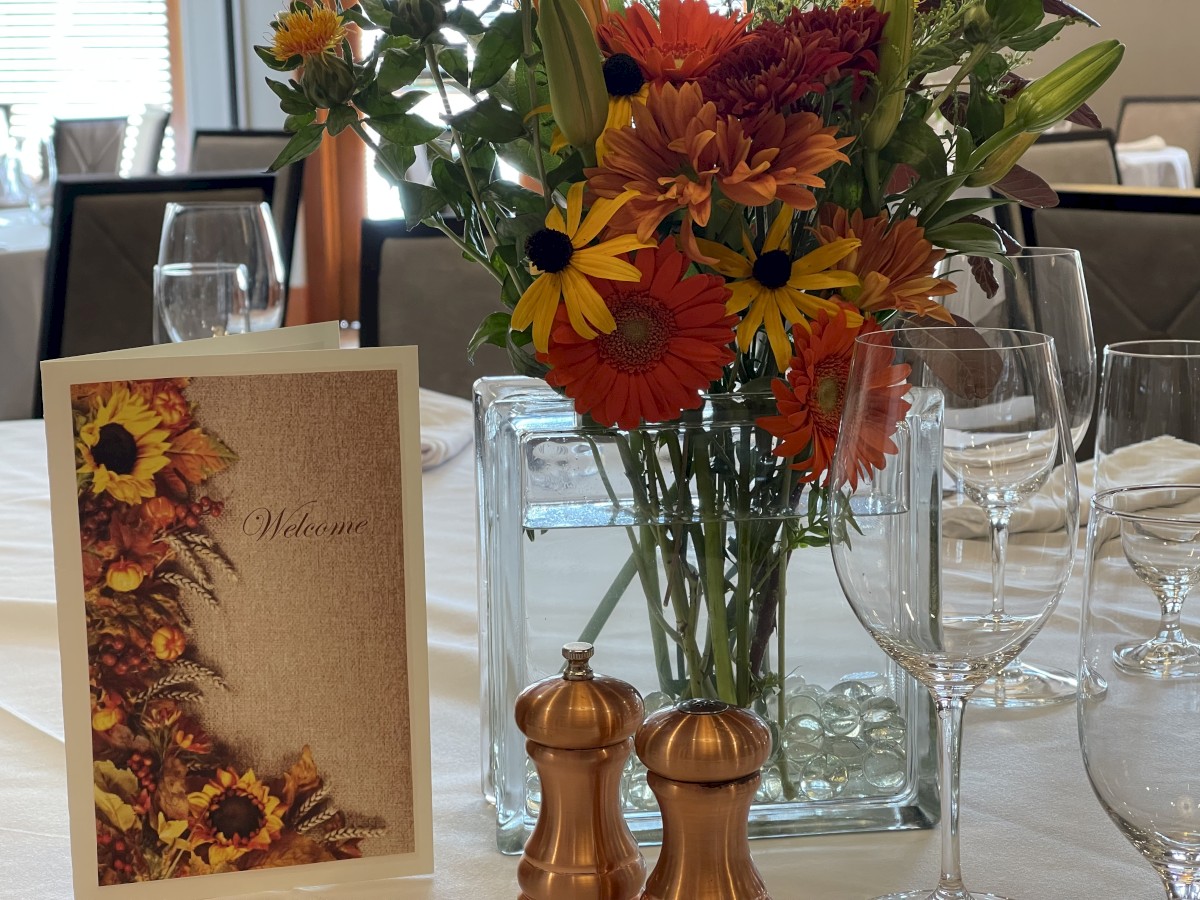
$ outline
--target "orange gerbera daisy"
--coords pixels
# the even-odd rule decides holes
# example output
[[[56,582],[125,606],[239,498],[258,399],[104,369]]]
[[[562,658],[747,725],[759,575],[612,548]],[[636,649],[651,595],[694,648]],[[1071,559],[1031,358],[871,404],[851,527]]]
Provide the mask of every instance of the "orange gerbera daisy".
[[[759,426],[780,440],[773,454],[782,457],[798,457],[791,467],[801,472],[800,481],[829,483],[829,467],[842,424],[851,364],[855,354],[855,337],[881,330],[874,320],[866,317],[858,328],[848,325],[848,311],[842,308],[832,316],[823,311],[817,315],[810,333],[798,328],[794,329],[796,353],[785,379],[776,379],[771,385],[781,415],[758,419]],[[908,403],[902,398],[907,391],[908,366],[890,366],[890,350],[885,365],[876,365],[866,376],[865,408],[854,408],[854,449],[848,483],[856,487],[858,477],[884,465],[884,454],[897,452],[892,437]],[[878,362],[878,355],[862,354]]]
[[[592,279],[616,322],[615,330],[589,341],[577,336],[564,311],[560,308],[548,351],[537,358],[552,367],[545,380],[574,399],[577,410],[604,425],[634,428],[641,423],[675,420],[683,410],[698,408],[702,403],[701,393],[722,375],[723,367],[733,361],[733,328],[738,318],[725,312],[729,291],[720,277],[704,274],[685,277],[690,262],[670,238],[659,247],[639,250],[633,259],[642,276],[638,283]]]
[[[642,5],[634,4],[619,14],[609,14],[597,29],[597,38],[606,55],[625,53],[637,60],[648,77],[656,83],[671,82],[679,83],[696,79],[711,67],[719,57],[747,38],[746,26],[750,17],[730,16],[711,10],[706,0],[661,0],[657,19]]]
[[[862,287],[842,290],[841,296],[865,312],[893,309],[930,316],[953,324],[953,318],[941,304],[929,298],[955,293],[956,288],[953,282],[932,277],[936,267],[946,254],[924,239],[924,231],[912,217],[890,223],[887,211],[866,220],[859,209],[851,213],[840,207],[828,206],[821,211],[820,223],[813,231],[824,245],[848,238],[858,238],[861,242],[860,247],[841,261],[840,265],[858,276]]]

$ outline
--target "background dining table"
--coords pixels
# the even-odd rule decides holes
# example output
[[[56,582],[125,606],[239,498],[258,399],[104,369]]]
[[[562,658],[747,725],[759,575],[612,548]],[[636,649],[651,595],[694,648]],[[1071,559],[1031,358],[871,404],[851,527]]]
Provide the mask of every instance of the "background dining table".
[[[44,275],[50,231],[33,211],[20,208],[0,209],[0,420],[25,418],[31,414],[33,400],[44,286]]]
[[[423,474],[436,871],[434,876],[255,896],[382,898],[393,900],[500,900],[517,897],[516,860],[495,851],[495,813],[480,794],[480,720],[475,518],[476,498],[469,403],[422,392],[422,435],[427,467]],[[72,896],[68,849],[63,734],[50,517],[42,422],[0,422],[0,642],[0,899],[67,900]],[[1162,896],[1154,874],[1107,819],[1088,786],[1079,751],[1073,704],[1032,711],[968,710],[966,722],[962,794],[963,863],[969,886],[1024,900],[1124,900]],[[889,890],[931,886],[938,870],[937,829],[755,841],[752,850],[775,900],[865,900]],[[1026,655],[1030,660],[1074,668],[1080,590],[1077,576],[1058,610]],[[831,562],[817,555],[805,580],[805,597],[823,596],[846,629],[860,628],[840,598]]]

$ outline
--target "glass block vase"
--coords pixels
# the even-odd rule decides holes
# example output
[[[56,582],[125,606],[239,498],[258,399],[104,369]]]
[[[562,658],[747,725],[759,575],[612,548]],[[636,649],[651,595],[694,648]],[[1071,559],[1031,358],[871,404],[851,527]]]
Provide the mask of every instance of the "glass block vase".
[[[561,644],[582,639],[595,644],[594,670],[627,680],[640,690],[648,713],[691,696],[717,697],[753,709],[766,719],[776,740],[749,823],[752,837],[931,827],[937,818],[936,762],[931,737],[932,709],[927,692],[889,660],[854,618],[837,582],[827,545],[823,493],[804,484],[771,451],[776,441],[754,424],[757,417],[775,413],[771,395],[711,395],[701,410],[686,413],[680,421],[626,431],[601,427],[576,415],[571,403],[534,378],[481,378],[475,389],[478,506],[483,790],[496,809],[498,849],[519,854],[536,820],[541,791],[513,718],[515,698],[526,685],[562,671]],[[661,820],[643,768],[634,757],[626,769],[622,791],[627,821],[641,843],[661,839]],[[935,594],[926,567],[914,562],[911,572],[896,573],[899,589]],[[932,444],[941,433],[933,423],[927,466],[914,468],[928,497],[939,476]]]

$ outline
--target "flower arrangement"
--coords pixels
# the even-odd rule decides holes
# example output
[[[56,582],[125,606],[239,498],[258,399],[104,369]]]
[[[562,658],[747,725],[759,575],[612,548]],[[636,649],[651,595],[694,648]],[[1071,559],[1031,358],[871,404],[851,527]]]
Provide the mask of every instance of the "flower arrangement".
[[[209,479],[236,463],[236,455],[197,421],[195,407],[187,398],[187,379],[82,384],[73,389],[80,532],[87,622],[98,871],[98,884],[107,885],[361,856],[360,842],[383,829],[353,825],[337,807],[306,745],[288,770],[274,777],[259,777],[246,758],[205,730],[198,716],[206,689],[226,690],[225,677],[196,659],[188,603],[218,604],[216,578],[236,580],[236,571],[202,523],[223,515],[225,503],[205,488]]]
[[[904,316],[955,322],[938,301],[955,287],[937,274],[944,260],[962,257],[985,286],[1012,239],[978,214],[998,201],[955,195],[962,187],[988,187],[1021,203],[1050,205],[1053,191],[1017,162],[1038,135],[1064,118],[1096,127],[1085,100],[1115,70],[1124,49],[1116,40],[1098,43],[1034,82],[1014,70],[1072,23],[1095,23],[1065,0],[762,0],[714,7],[701,0],[554,0],[477,8],[443,0],[365,0],[345,8],[334,0],[299,0],[275,17],[271,44],[256,48],[266,65],[293,78],[269,81],[294,135],[275,167],[312,153],[324,136],[351,130],[374,149],[377,168],[398,187],[407,220],[437,229],[496,278],[498,309],[481,323],[469,350],[491,343],[506,349],[517,373],[538,377],[571,399],[585,420],[614,432],[641,524],[630,527],[631,554],[651,608],[653,646],[662,690],[674,697],[712,696],[767,711],[776,697],[782,722],[784,564],[794,549],[828,543],[826,484],[855,337]],[[874,375],[879,403],[854,462],[859,472],[883,465],[902,406],[906,373],[887,366]],[[758,410],[757,428],[707,430],[731,403]],[[352,26],[378,36],[357,58],[345,37]],[[409,177],[419,152],[429,161],[430,184]],[[440,122],[414,111],[426,98],[440,106]]]

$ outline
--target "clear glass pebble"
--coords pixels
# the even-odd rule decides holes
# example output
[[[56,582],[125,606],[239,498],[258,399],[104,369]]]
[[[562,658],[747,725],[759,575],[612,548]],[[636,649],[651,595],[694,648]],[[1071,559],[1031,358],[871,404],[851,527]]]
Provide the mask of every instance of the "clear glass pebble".
[[[872,724],[863,729],[862,736],[870,743],[889,743],[900,744],[905,740],[907,729],[904,720],[897,715],[879,722]]]
[[[654,691],[645,695],[643,701],[646,717],[662,709],[675,705],[673,699],[666,693],[659,691]]]
[[[822,705],[822,714],[821,718],[826,732],[831,735],[846,736],[853,734],[859,730],[861,724],[859,703],[842,695],[830,695]]]
[[[907,761],[903,750],[898,745],[890,743],[880,743],[872,746],[865,757],[863,764],[863,776],[870,785],[881,790],[894,790],[903,784],[906,777]]]
[[[839,758],[846,764],[847,769],[851,770],[861,768],[868,749],[867,744],[863,741],[855,738],[843,737],[836,737],[827,741],[825,745],[826,752]]]
[[[797,669],[785,677],[783,684],[783,688],[785,696],[789,696],[801,689],[807,686],[807,680],[801,675]]]
[[[843,697],[854,701],[860,704],[874,696],[874,692],[870,686],[862,681],[856,679],[843,681],[834,685],[829,691],[829,695]]]
[[[756,802],[777,802],[783,798],[783,785],[780,771],[777,766],[769,765],[762,770],[760,785],[755,798]]]
[[[783,737],[785,746],[789,746],[795,743],[819,744],[824,736],[824,727],[821,720],[813,715],[801,715],[790,719],[785,727]]]
[[[532,763],[527,761],[527,767],[525,783],[526,803],[527,812],[532,816],[537,816],[540,810],[540,805],[542,797],[539,777],[535,768]]]
[[[625,792],[628,799],[628,805],[640,810],[652,810],[657,808],[657,800],[648,784],[647,773],[643,770],[633,772],[625,779],[626,787]]]
[[[867,725],[880,723],[893,718],[899,718],[899,706],[891,697],[871,697],[862,707],[862,721]]]
[[[842,760],[830,754],[821,754],[812,758],[805,766],[802,772],[799,785],[801,792],[811,800],[835,800],[844,790],[848,780],[848,772]]]
[[[786,706],[789,719],[805,715],[819,718],[821,714],[821,704],[816,697],[809,693],[798,693],[789,696]]]

